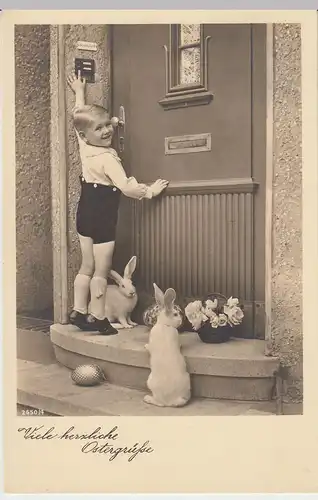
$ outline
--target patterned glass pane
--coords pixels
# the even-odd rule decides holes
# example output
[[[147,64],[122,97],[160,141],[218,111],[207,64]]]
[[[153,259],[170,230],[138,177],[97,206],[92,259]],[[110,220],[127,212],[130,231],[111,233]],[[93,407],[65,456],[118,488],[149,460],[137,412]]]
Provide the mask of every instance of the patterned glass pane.
[[[184,49],[181,51],[180,64],[180,84],[200,84],[200,47],[193,47],[195,48]]]
[[[183,45],[191,44],[193,43],[200,42],[200,24],[181,24],[180,27],[180,44]]]

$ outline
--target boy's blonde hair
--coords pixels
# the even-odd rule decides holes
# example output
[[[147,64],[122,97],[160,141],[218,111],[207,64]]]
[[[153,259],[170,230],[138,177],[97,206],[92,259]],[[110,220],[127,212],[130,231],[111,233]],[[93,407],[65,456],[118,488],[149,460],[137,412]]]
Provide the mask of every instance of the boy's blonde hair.
[[[73,114],[73,121],[74,125],[78,132],[85,132],[89,126],[90,127],[94,120],[104,114],[108,114],[108,110],[101,106],[93,104],[94,105],[85,105],[80,108],[76,109]]]

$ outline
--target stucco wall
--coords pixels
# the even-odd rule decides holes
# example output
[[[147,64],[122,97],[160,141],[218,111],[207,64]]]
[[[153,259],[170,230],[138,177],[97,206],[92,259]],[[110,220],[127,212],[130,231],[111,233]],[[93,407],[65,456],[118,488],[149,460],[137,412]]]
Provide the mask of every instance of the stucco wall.
[[[52,280],[52,251],[51,218],[50,161],[50,117],[49,56],[50,50],[48,26],[33,26],[17,25],[15,35],[15,57],[16,89],[15,96],[16,112],[16,207],[17,283],[17,312],[42,312],[47,309],[51,309],[53,301]]]
[[[74,73],[74,59],[78,57],[95,59],[96,74],[95,76],[96,82],[94,85],[87,84],[86,89],[86,97],[88,103],[95,103],[109,107],[110,101],[110,59],[109,48],[107,42],[107,26],[103,25],[68,25],[65,31],[65,64],[66,74]],[[73,283],[80,264],[80,250],[79,243],[75,227],[75,217],[76,207],[80,191],[79,187],[79,177],[81,170],[77,141],[72,121],[72,110],[75,101],[73,92],[66,86],[67,110],[68,163],[68,201],[69,205],[68,222],[69,263],[68,276],[69,300],[70,306],[72,306],[73,300]],[[77,41],[84,41],[95,42],[98,48],[97,52],[92,52],[77,50],[76,47]]]
[[[287,379],[286,383],[287,399],[297,401],[302,398],[302,246],[301,223],[302,184],[301,135],[301,41],[300,24],[277,24],[274,29],[274,172],[273,189],[274,193],[273,206],[273,258],[272,281],[272,335],[274,354],[278,354],[282,363],[287,369]]]

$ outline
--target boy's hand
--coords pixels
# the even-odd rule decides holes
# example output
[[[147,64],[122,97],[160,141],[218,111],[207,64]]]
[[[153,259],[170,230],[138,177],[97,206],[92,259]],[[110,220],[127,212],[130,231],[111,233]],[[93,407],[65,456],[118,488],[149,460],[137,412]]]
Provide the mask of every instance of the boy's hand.
[[[168,186],[169,182],[170,181],[159,179],[158,178],[150,187],[151,189],[154,197],[157,196]]]
[[[73,75],[69,75],[67,78],[67,82],[75,94],[78,92],[84,92],[86,84],[86,81],[84,77],[82,80],[81,76],[81,72],[79,71],[77,76]]]

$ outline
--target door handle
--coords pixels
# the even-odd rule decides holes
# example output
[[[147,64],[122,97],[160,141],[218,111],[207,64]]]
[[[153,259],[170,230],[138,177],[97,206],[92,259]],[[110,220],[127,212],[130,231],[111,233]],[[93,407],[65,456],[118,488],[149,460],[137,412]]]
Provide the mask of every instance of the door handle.
[[[113,127],[117,129],[119,151],[122,152],[124,151],[124,146],[125,136],[124,138],[125,130],[126,119],[125,116],[125,111],[124,106],[121,105],[119,108],[119,116],[117,117],[113,117],[111,120]]]
[[[125,127],[125,110],[123,106],[120,106],[119,109],[119,116],[117,117],[112,117],[111,121],[113,126],[116,127]]]

